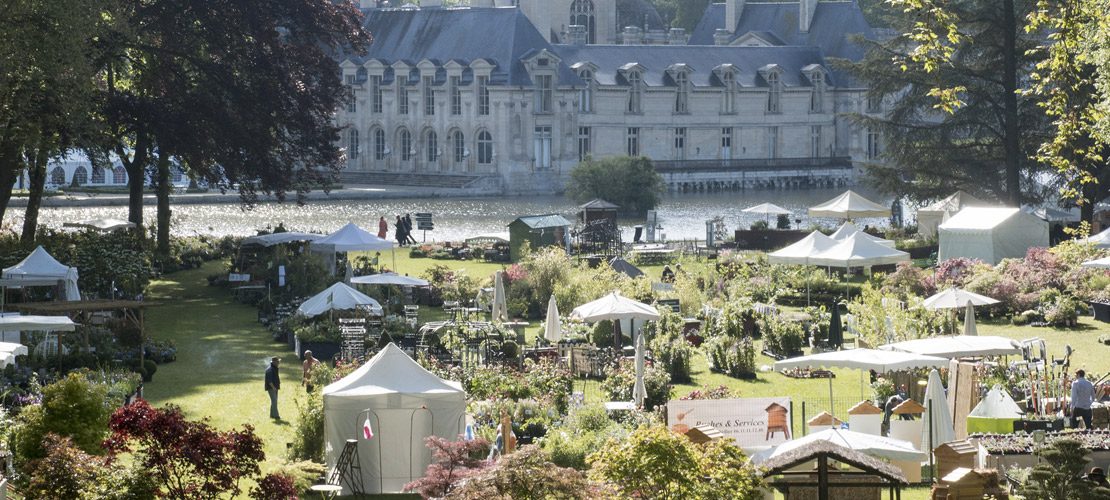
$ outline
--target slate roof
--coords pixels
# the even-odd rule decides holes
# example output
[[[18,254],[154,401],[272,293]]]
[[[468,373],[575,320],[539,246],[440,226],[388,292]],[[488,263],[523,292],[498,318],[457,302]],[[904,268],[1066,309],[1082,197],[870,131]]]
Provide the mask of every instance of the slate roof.
[[[416,82],[418,77],[415,65],[426,58],[441,67],[437,69],[436,84],[446,82],[446,72],[441,66],[452,60],[466,66],[478,59],[484,59],[496,66],[491,75],[490,85],[532,86],[532,81],[521,59],[542,49],[552,51],[552,47],[516,7],[501,8],[387,9],[367,10],[363,26],[375,37],[364,57],[346,57],[359,66],[372,58],[380,60],[388,66],[400,60],[413,67],[409,76],[410,82]],[[581,79],[565,64],[558,64],[558,85],[581,85]],[[463,73],[464,84],[472,79],[472,72],[468,66]],[[393,69],[388,69],[385,75],[385,84],[394,81]]]
[[[799,6],[798,2],[782,3],[745,3],[735,32],[731,35],[730,41],[749,32],[771,31],[787,45],[819,46],[826,56],[859,61],[865,53],[864,48],[850,41],[851,34],[861,34],[868,38],[874,38],[874,32],[855,1],[819,2],[816,7],[809,31],[803,34],[799,29]],[[725,28],[725,3],[715,3],[708,7],[689,38],[689,45],[713,45],[714,30]]]
[[[537,229],[557,227],[566,227],[572,224],[560,215],[554,214],[544,214],[546,215],[523,216],[514,221],[510,225],[521,222],[533,229]]]
[[[647,69],[642,79],[647,87],[673,86],[674,82],[665,70],[673,64],[685,64],[691,69],[690,82],[694,87],[722,86],[712,69],[723,64],[733,64],[737,72],[737,83],[744,87],[766,86],[766,81],[757,73],[760,68],[774,63],[783,69],[782,82],[787,87],[809,86],[810,82],[802,73],[802,68],[812,64],[820,64],[827,68],[818,48],[789,46],[777,47],[696,46],[682,45],[556,45],[555,50],[564,63],[572,66],[579,62],[589,62],[596,66],[595,79],[600,85],[627,85],[625,78],[618,73],[619,68],[629,63],[637,63]],[[835,78],[830,78],[830,83],[835,85]]]

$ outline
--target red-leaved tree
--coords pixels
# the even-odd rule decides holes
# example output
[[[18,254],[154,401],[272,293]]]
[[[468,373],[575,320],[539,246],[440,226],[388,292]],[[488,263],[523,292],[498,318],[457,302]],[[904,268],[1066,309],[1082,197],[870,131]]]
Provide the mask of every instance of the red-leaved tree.
[[[103,445],[113,456],[123,452],[135,452],[137,458],[158,483],[161,497],[180,499],[211,499],[223,494],[234,496],[240,494],[239,479],[260,473],[259,464],[264,458],[261,440],[254,434],[252,426],[246,424],[242,430],[222,431],[215,430],[204,421],[187,421],[179,408],[171,405],[161,409],[152,408],[146,401],[141,400],[115,411],[109,422],[110,435]]]
[[[492,464],[482,458],[490,450],[490,442],[480,438],[470,441],[460,440],[454,441],[431,435],[425,441],[427,446],[432,449],[433,463],[428,466],[425,476],[405,485],[405,491],[417,492],[425,498],[437,498],[444,497],[464,479],[469,478]]]

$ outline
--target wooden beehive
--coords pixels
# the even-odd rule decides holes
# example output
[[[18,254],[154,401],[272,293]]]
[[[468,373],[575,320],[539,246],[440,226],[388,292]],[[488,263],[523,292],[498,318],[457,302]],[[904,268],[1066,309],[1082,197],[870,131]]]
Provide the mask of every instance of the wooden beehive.
[[[700,444],[720,439],[724,437],[724,436],[719,430],[712,426],[707,424],[703,424],[689,429],[685,434],[686,437],[696,444]]]
[[[848,410],[848,415],[863,415],[882,414],[882,410],[876,406],[869,400],[863,400]]]
[[[942,444],[934,449],[938,477],[945,477],[957,468],[964,468],[971,469],[975,467],[977,455],[977,448],[968,441],[964,440],[962,441],[955,441]]]
[[[789,410],[778,403],[773,403],[764,410],[767,412],[767,428],[765,434],[765,441],[773,437],[775,432],[780,431],[784,433],[786,441],[791,439],[790,426],[788,415]]]
[[[892,414],[901,415],[909,414],[912,415],[922,415],[926,410],[926,408],[912,399],[907,399],[892,410]]]
[[[946,488],[945,500],[981,500],[986,495],[1000,500],[1009,498],[1005,491],[1001,487],[999,481],[999,473],[995,470],[981,470],[959,467],[941,478],[940,485]]]

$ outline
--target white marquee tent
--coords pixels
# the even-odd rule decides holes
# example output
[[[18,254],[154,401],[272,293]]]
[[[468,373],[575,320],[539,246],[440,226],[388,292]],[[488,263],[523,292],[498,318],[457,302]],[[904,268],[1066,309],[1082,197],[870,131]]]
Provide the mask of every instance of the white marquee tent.
[[[326,466],[333,470],[348,439],[356,439],[365,493],[399,493],[406,483],[424,476],[427,467],[431,462],[431,454],[424,441],[430,435],[454,440],[464,431],[465,421],[466,395],[459,382],[443,380],[423,368],[400,349],[391,343],[366,363],[347,376],[323,389]],[[368,420],[373,434],[370,439],[365,439],[363,427]]]
[[[768,262],[775,264],[787,264],[808,265],[812,256],[823,251],[827,250],[838,243],[838,242],[818,231],[814,231],[802,239],[788,246],[774,252],[768,253]]]
[[[857,234],[862,238],[867,239],[891,248],[895,248],[895,242],[892,240],[883,239],[861,231],[856,225],[851,222],[845,222],[833,233],[830,236],[831,239],[838,241],[843,241],[852,236]]]
[[[884,351],[893,351],[954,359],[955,358],[1000,355],[1013,355],[1021,353],[1021,349],[1016,341],[1004,337],[992,336],[978,336],[958,335],[956,336],[942,336],[918,339],[883,345],[878,348]]]
[[[1110,248],[1110,227],[1104,230],[1083,240],[1084,241],[1093,245],[1096,247],[1105,249]]]
[[[824,251],[812,255],[809,262],[813,265],[843,268],[854,267],[870,267],[876,265],[892,264],[911,260],[909,254],[883,245],[864,237],[865,233],[860,232],[847,237],[842,241]]]
[[[1049,243],[1049,231],[1047,222],[1016,208],[1005,208],[967,207],[939,226],[939,245],[938,260],[942,261],[953,258],[962,257],[978,259],[991,264],[997,264],[1001,259],[1024,257],[1030,247],[1047,247]]]
[[[302,303],[296,312],[299,316],[314,317],[332,310],[348,310],[363,307],[376,314],[381,314],[383,308],[376,300],[341,282],[338,282]]]
[[[918,233],[927,238],[936,236],[938,226],[967,206],[985,206],[986,203],[961,190],[935,203],[921,208],[917,210]]]
[[[311,242],[319,240],[326,236],[319,234],[295,232],[282,232],[255,236],[244,238],[242,245],[257,245],[267,247],[291,242],[306,241]]]
[[[854,191],[849,190],[831,200],[808,209],[809,217],[854,218],[877,217],[887,217],[891,214],[890,209],[865,198]]]
[[[38,246],[30,255],[16,265],[4,269],[0,278],[0,286],[10,287],[27,286],[54,286],[60,281],[64,282],[66,300],[73,301],[81,300],[78,285],[78,271],[76,267],[65,266],[49,254],[42,246]]]

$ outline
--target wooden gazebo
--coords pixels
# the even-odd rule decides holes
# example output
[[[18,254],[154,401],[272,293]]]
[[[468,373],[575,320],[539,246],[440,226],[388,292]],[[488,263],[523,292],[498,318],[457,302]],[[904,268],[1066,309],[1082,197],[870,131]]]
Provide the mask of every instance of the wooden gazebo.
[[[765,461],[760,465],[765,468],[764,478],[768,479],[770,485],[782,493],[786,500],[814,499],[819,500],[841,499],[850,500],[880,500],[882,489],[888,489],[890,500],[901,500],[901,488],[908,485],[907,477],[897,468],[890,464],[860,452],[826,441],[815,441]]]

